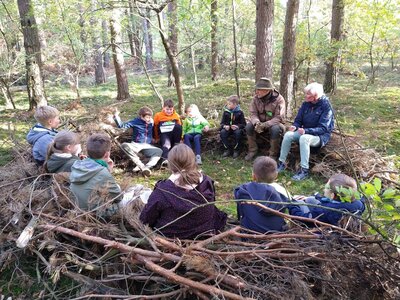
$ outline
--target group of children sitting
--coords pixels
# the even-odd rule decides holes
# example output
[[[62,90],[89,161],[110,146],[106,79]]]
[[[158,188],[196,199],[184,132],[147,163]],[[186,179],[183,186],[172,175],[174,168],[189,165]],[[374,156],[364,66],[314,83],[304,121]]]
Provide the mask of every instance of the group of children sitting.
[[[175,111],[171,100],[166,100],[162,111],[156,114],[152,121],[152,111],[147,107],[142,107],[137,118],[125,123],[116,114],[114,118],[119,128],[133,128],[132,142],[121,144],[122,149],[136,165],[134,171],[140,171],[148,177],[151,173],[151,169],[161,160],[168,167],[171,173],[168,179],[159,181],[148,198],[143,200],[145,204],[140,216],[140,220],[165,236],[173,238],[196,238],[197,236],[222,231],[226,223],[227,215],[215,206],[215,188],[213,180],[197,168],[201,163],[200,142],[202,133],[209,129],[209,124],[201,115],[196,105],[189,106],[186,118],[182,121]],[[38,165],[44,165],[46,172],[52,173],[69,172],[70,188],[76,199],[77,206],[84,210],[94,210],[99,217],[109,217],[122,207],[129,204],[132,199],[127,199],[111,173],[114,165],[110,157],[111,147],[111,140],[108,135],[100,133],[93,134],[88,139],[86,145],[87,156],[83,156],[78,134],[70,131],[55,131],[60,124],[59,111],[50,105],[36,108],[35,117],[38,122],[27,135],[27,140],[32,146],[33,157]],[[260,156],[253,163],[253,181],[239,186],[234,191],[238,217],[243,228],[262,233],[286,230],[287,225],[283,217],[273,212],[283,212],[288,209],[289,214],[306,218],[312,223],[310,219],[314,219],[331,224],[337,225],[344,211],[355,214],[361,214],[365,208],[364,201],[353,198],[350,202],[342,202],[340,198],[339,187],[357,191],[357,185],[353,179],[343,174],[334,175],[329,179],[324,197],[317,196],[296,200],[281,186],[275,182],[278,175],[276,162],[271,157]],[[238,132],[245,126],[244,117],[240,110],[237,97],[233,96],[229,98],[223,118],[228,124],[221,123],[221,138],[227,151],[233,152],[234,157],[238,155],[240,139]],[[226,139],[229,131],[234,135],[236,144],[231,148],[225,146]],[[139,157],[140,153],[149,159],[145,165]],[[162,148],[154,146],[153,142],[160,142]],[[193,141],[195,152],[191,148]]]

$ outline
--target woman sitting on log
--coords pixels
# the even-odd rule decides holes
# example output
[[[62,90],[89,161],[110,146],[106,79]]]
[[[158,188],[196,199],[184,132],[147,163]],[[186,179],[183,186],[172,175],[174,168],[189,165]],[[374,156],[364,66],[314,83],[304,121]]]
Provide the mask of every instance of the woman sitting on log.
[[[201,173],[197,168],[194,151],[184,144],[179,144],[170,150],[168,157],[168,166],[172,173],[170,177],[166,180],[158,181],[149,199],[140,216],[140,220],[151,227],[158,233],[170,238],[191,239],[203,234],[215,233],[222,230],[226,224],[227,215],[215,207],[215,190],[213,180],[206,175]]]
[[[331,133],[334,128],[334,121],[332,108],[328,97],[324,96],[323,86],[315,82],[308,85],[304,88],[305,100],[300,108],[293,124],[285,134],[282,142],[278,166],[278,172],[283,171],[286,167],[286,160],[293,142],[299,143],[301,161],[299,170],[292,178],[298,181],[305,179],[309,174],[309,165],[310,147],[322,147],[327,144],[331,136]]]

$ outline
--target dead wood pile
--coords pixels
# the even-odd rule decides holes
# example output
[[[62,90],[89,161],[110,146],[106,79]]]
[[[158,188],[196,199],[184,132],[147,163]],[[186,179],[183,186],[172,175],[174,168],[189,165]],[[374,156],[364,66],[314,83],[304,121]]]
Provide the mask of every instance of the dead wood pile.
[[[38,281],[43,281],[43,289],[39,294],[26,296],[19,299],[92,299],[285,299],[399,299],[400,265],[397,250],[379,237],[350,232],[345,229],[320,224],[314,229],[307,229],[297,226],[294,219],[288,219],[293,228],[287,232],[263,235],[243,231],[233,224],[227,226],[226,231],[216,236],[207,236],[194,240],[171,240],[155,234],[138,220],[139,205],[132,205],[110,220],[97,219],[95,212],[81,212],[75,205],[62,174],[52,176],[40,174],[25,152],[16,154],[17,159],[0,170],[0,249],[0,272],[14,268],[15,279],[27,277],[19,263],[23,257],[34,265],[38,271]],[[57,285],[61,278],[69,277],[73,284],[63,288]],[[20,248],[27,241],[27,246],[22,250],[15,245],[18,240]],[[24,230],[29,223],[32,229]],[[21,286],[28,291],[30,286]],[[47,283],[51,279],[54,285]]]
[[[384,158],[379,152],[374,149],[366,147],[359,142],[357,137],[343,134],[335,130],[328,144],[320,150],[312,149],[310,159],[311,171],[322,176],[327,179],[337,172],[341,172],[354,177],[353,168],[356,173],[357,177],[365,181],[369,181],[375,177],[381,178],[384,182],[398,185],[399,179],[399,173],[396,169],[391,158]],[[221,146],[218,128],[214,128],[204,135],[203,142],[203,147],[207,150],[214,150]],[[300,158],[298,145],[293,145],[291,151],[288,164],[289,168],[293,170],[299,166],[300,162]],[[268,155],[269,139],[261,136],[258,142],[261,154]]]

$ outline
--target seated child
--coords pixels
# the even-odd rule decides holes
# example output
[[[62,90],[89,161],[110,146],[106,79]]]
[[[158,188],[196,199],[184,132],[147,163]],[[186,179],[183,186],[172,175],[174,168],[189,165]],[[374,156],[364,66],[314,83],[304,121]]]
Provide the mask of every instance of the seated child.
[[[235,199],[242,200],[246,199],[256,201],[267,207],[278,211],[282,211],[287,207],[292,215],[301,215],[300,207],[293,205],[288,205],[285,189],[276,183],[273,183],[278,174],[276,161],[269,157],[265,156],[260,156],[254,161],[252,174],[253,182],[246,183],[238,187],[234,191],[234,195]],[[277,215],[267,211],[255,205],[247,203],[244,201],[237,201],[237,215],[242,227],[261,233],[273,232],[286,230],[287,226],[283,218]],[[277,202],[279,203],[269,203],[265,201]]]
[[[221,140],[223,144],[224,148],[224,152],[222,156],[225,157],[229,156],[233,154],[233,158],[237,158],[240,154],[241,147],[241,143],[243,136],[243,130],[246,126],[246,122],[243,111],[240,109],[239,100],[238,96],[232,95],[227,99],[227,103],[224,110],[221,122],[220,133]],[[228,138],[231,134],[234,138],[234,146],[230,145]]]
[[[141,213],[140,220],[145,224],[147,224],[159,233],[169,238],[191,239],[195,238],[199,235],[206,233],[214,233],[223,230],[227,217],[225,213],[217,209],[214,204],[208,205],[203,204],[215,203],[215,192],[214,183],[212,179],[198,171],[193,151],[187,146],[183,144],[179,144],[170,150],[168,157],[168,165],[172,175],[166,180],[162,180],[157,182],[153,191],[148,200],[148,202]]]
[[[153,113],[151,109],[147,107],[141,107],[138,112],[138,117],[126,123],[121,122],[121,120],[118,115],[113,116],[119,128],[133,128],[133,132],[132,141],[129,143],[123,143],[121,146],[124,151],[137,166],[132,171],[137,172],[141,171],[144,176],[150,176],[151,172],[150,169],[156,166],[161,157],[162,153],[161,149],[151,145],[153,137],[153,122],[152,117]],[[140,153],[150,158],[146,165],[141,161],[138,155]]]
[[[82,160],[76,160],[72,166],[70,175],[71,189],[77,200],[78,206],[84,210],[91,210],[101,205],[108,200],[114,199],[113,204],[103,209],[99,209],[95,214],[102,216],[110,216],[116,212],[118,208],[118,203],[122,197],[121,190],[111,173],[113,166],[113,162],[110,158],[111,144],[111,140],[108,135],[98,133],[90,136],[87,142],[87,153],[88,157]],[[106,189],[106,197],[104,197],[103,189]],[[99,191],[99,196],[94,193]]]
[[[53,139],[57,132],[55,129],[59,126],[60,122],[59,115],[59,111],[55,108],[51,106],[41,106],[36,109],[34,116],[38,123],[30,130],[26,137],[29,144],[32,145],[32,151],[33,157],[38,166],[43,165],[46,159],[47,151],[48,146]]]
[[[201,153],[201,143],[202,133],[209,131],[209,124],[205,118],[201,114],[196,104],[191,104],[187,110],[187,117],[184,119],[183,124],[184,143],[190,147],[192,147],[191,143],[194,142],[195,154],[196,154],[195,158],[198,165],[202,164]]]
[[[78,156],[82,150],[79,135],[73,132],[69,131],[62,131],[57,133],[53,141],[49,144],[48,149],[47,157],[46,161],[44,165],[46,171],[50,173],[71,172],[71,167],[76,160],[80,160]]]
[[[337,211],[329,210],[330,208],[358,215],[361,215],[365,209],[364,199],[355,199],[355,196],[351,197],[351,202],[342,202],[340,194],[340,188],[345,188],[353,192],[357,192],[357,185],[354,179],[344,174],[336,174],[331,176],[326,185],[325,184],[324,196],[317,194],[314,196],[306,198],[302,196],[295,196],[296,201],[311,204],[318,205],[321,207],[309,207],[305,209],[306,206],[300,206],[304,212],[303,216],[319,220],[319,221],[338,226],[340,220],[343,216],[343,213]]]
[[[154,119],[154,136],[157,143],[159,140],[162,148],[162,157],[166,162],[168,155],[169,151],[175,144],[179,144],[181,140],[182,134],[182,123],[180,117],[174,110],[174,104],[172,100],[168,99],[169,100],[164,101],[164,105],[162,111],[155,114]]]

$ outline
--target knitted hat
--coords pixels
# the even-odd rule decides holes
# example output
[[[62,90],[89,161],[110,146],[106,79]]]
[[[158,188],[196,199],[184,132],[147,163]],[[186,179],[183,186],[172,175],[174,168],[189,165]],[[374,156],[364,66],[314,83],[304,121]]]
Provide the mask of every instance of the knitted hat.
[[[269,90],[274,89],[274,87],[270,79],[264,77],[259,79],[255,87],[255,89],[262,90]]]

